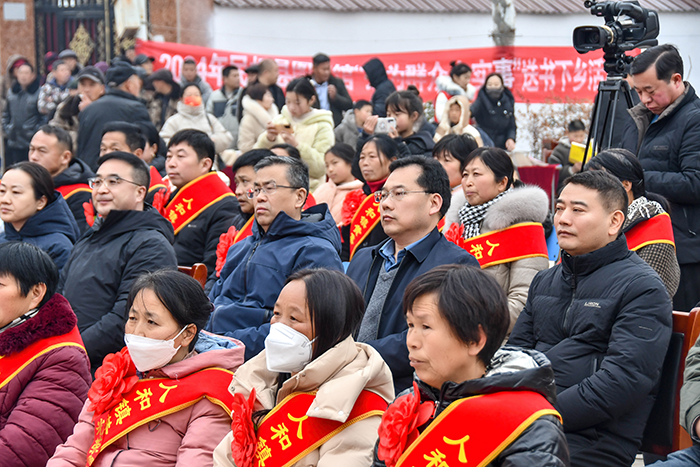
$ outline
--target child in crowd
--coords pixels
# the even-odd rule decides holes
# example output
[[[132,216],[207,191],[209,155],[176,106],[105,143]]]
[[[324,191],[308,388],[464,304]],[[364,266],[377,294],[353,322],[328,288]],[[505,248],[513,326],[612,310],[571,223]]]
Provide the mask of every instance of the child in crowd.
[[[336,142],[348,144],[355,148],[359,137],[362,132],[362,128],[365,122],[372,114],[372,106],[370,102],[365,100],[358,100],[350,110],[346,111],[343,120],[335,129]]]
[[[473,137],[477,142],[479,147],[483,147],[483,142],[480,134],[476,128],[469,124],[470,117],[469,102],[466,96],[456,95],[449,99],[440,119],[440,123],[433,138],[436,143],[447,134],[454,134],[458,135],[467,134]]]
[[[338,143],[329,150],[325,155],[326,174],[329,180],[320,186],[314,194],[317,203],[324,203],[328,204],[330,211],[338,226],[343,225],[342,212],[342,208],[347,194],[351,191],[361,189],[363,185],[361,181],[357,180],[352,173],[352,164],[355,154],[354,148],[348,144],[342,143]]]

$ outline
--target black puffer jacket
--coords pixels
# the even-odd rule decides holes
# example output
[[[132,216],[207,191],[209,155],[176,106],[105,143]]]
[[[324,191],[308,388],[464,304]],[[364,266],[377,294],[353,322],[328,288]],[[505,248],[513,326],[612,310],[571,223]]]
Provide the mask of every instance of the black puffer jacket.
[[[650,123],[654,115],[641,103],[629,111],[634,121],[628,126],[623,137],[622,146],[636,154],[644,170],[646,189],[664,196],[671,204],[670,216],[672,220],[679,264],[700,263],[700,100],[690,83],[686,83],[686,94],[679,98],[661,114],[656,122]]]
[[[18,149],[23,149],[28,148],[32,137],[37,130],[45,122],[45,117],[38,112],[37,103],[39,94],[40,84],[39,77],[24,90],[18,82],[14,82],[8,93],[6,105],[2,115],[2,120],[4,135],[7,140],[8,147]]]
[[[671,333],[672,319],[671,303],[662,281],[649,265],[628,249],[625,238],[622,234],[618,239],[593,252],[575,257],[563,252],[561,264],[537,274],[531,285],[526,305],[512,331],[508,344],[542,351],[552,363],[558,393],[556,407],[562,415],[570,451],[572,466],[630,466],[641,443],[642,434],[655,398],[655,394]]]
[[[385,102],[387,97],[396,90],[394,84],[388,79],[384,65],[378,58],[373,58],[363,65],[365,71],[370,84],[375,90],[371,98],[371,102],[373,109],[373,115],[377,115],[381,117],[386,117],[386,111]]]
[[[490,394],[505,391],[533,391],[541,394],[553,405],[556,399],[553,369],[547,358],[539,352],[507,346],[500,349],[492,360],[490,369],[485,377],[460,383],[446,382],[439,390],[428,385],[414,376],[420,392],[421,401],[434,401],[437,407],[433,419],[445,410],[454,401],[472,396]],[[559,419],[552,415],[544,415],[536,420],[519,436],[506,447],[488,466],[493,467],[560,467],[569,466],[569,457],[566,440]],[[373,467],[384,467],[385,463],[377,458],[377,444],[375,448]],[[413,393],[413,387],[401,394]],[[468,451],[465,456],[469,459]]]
[[[516,140],[516,124],[514,112],[514,97],[509,89],[505,87],[499,99],[495,100],[488,96],[483,87],[479,92],[475,101],[471,106],[470,110],[480,129],[483,129],[493,141],[494,146],[505,149],[505,142],[509,139]]]
[[[60,187],[77,184],[88,184],[88,179],[95,176],[94,172],[82,161],[73,157],[67,169],[56,176],[53,181],[57,190]],[[85,232],[89,227],[86,221],[83,203],[87,202],[91,202],[91,193],[86,191],[82,191],[74,193],[65,199],[76,221],[81,234]]]

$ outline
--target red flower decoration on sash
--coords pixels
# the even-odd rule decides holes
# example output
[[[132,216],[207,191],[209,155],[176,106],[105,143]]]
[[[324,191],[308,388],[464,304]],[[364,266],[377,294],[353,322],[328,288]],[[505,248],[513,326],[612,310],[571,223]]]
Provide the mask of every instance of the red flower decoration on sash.
[[[347,194],[343,202],[341,213],[341,217],[343,225],[348,225],[351,221],[357,210],[366,197],[365,193],[361,189],[357,189],[352,191]]]
[[[462,248],[464,248],[465,241],[463,237],[464,235],[464,226],[460,224],[453,223],[444,235],[447,240],[453,243]]]
[[[247,401],[242,394],[238,393],[234,394],[234,400],[231,413],[232,419],[232,429],[233,439],[231,447],[232,451],[232,457],[237,467],[252,467],[254,458],[254,452],[257,440],[255,429],[252,419],[254,403],[255,403],[255,390],[253,388]]]
[[[216,252],[216,264],[215,268],[216,272],[216,276],[219,277],[222,269],[226,261],[227,254],[229,249],[233,243],[238,231],[234,226],[230,226],[227,232],[221,234],[217,247]]]
[[[94,411],[93,420],[120,402],[123,394],[131,390],[138,380],[136,373],[136,369],[131,359],[126,347],[119,352],[112,354],[108,354],[104,359],[102,366],[96,372],[95,379],[88,393],[88,410]]]
[[[426,423],[434,411],[434,404],[430,402],[420,404],[420,395],[417,385],[413,382],[413,393],[402,396],[397,399],[388,407],[383,416],[378,430],[379,440],[377,455],[380,460],[384,461],[387,467],[394,467],[405,450],[418,436],[417,427]]]
[[[168,197],[169,190],[167,189],[158,189],[154,195],[152,205],[161,215],[165,215],[165,207],[168,201]],[[166,182],[166,187],[169,185]]]
[[[83,202],[84,214],[86,221],[86,222],[91,228],[94,224],[95,218],[95,214],[94,207],[91,201],[88,201],[84,203]]]

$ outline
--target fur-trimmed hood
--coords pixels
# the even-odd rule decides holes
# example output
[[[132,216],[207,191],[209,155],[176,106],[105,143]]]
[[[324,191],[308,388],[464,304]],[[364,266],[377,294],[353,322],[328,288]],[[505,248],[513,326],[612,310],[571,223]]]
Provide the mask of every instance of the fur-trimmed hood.
[[[454,82],[450,76],[438,76],[435,81],[436,87],[439,91],[444,91],[448,93],[452,96],[458,95],[462,95],[466,96],[466,92],[459,85]]]
[[[71,331],[77,325],[77,319],[67,299],[57,293],[41,307],[36,315],[22,324],[6,330],[0,334],[0,355],[7,356],[21,351],[37,341],[51,337],[63,335]]]
[[[546,192],[539,187],[528,185],[513,189],[490,207],[485,216],[481,229],[481,233],[503,229],[515,224],[525,222],[534,222],[543,223],[547,218],[549,202]],[[450,207],[445,216],[445,231],[454,223],[459,223],[459,211],[466,202],[466,198],[462,190],[457,190],[453,193]]]

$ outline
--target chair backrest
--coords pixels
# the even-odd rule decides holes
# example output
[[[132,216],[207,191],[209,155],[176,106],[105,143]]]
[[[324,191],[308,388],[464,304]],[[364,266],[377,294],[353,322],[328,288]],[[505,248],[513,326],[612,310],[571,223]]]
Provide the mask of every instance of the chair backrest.
[[[207,280],[207,268],[205,264],[199,263],[195,263],[192,267],[178,266],[178,271],[186,274],[198,281],[204,290]]]
[[[548,165],[544,166],[519,167],[518,172],[523,183],[538,186],[546,192],[550,202],[550,210],[553,210],[553,207],[556,196],[556,191],[558,184],[559,174],[559,170],[556,165]]]

